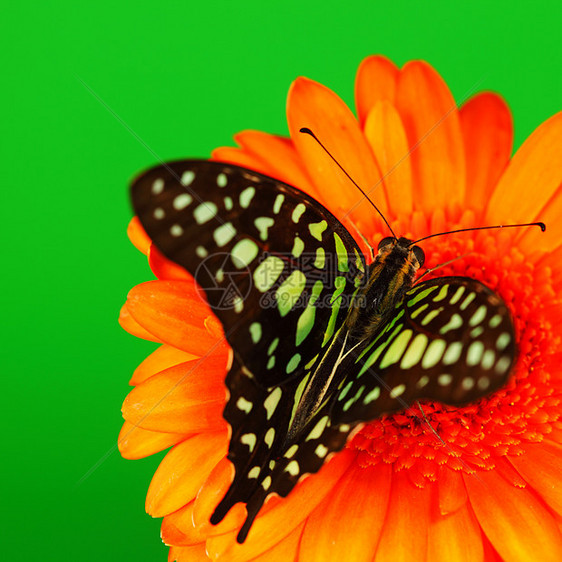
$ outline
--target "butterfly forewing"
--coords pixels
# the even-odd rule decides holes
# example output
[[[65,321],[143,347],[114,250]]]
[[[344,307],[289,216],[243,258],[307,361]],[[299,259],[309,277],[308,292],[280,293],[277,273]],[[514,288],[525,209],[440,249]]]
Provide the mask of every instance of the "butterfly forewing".
[[[263,387],[270,387],[299,374],[322,348],[344,320],[347,307],[365,271],[364,258],[353,238],[334,216],[321,205],[298,190],[276,180],[236,166],[206,161],[180,161],[151,169],[135,180],[131,189],[134,209],[148,235],[164,255],[192,273],[205,292],[210,305],[223,324],[228,341],[244,366]]]

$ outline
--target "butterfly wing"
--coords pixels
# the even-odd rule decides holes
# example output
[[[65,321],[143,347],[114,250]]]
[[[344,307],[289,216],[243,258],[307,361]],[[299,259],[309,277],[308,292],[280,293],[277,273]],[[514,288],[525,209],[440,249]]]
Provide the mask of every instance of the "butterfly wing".
[[[343,383],[335,399],[332,411],[332,423],[352,423],[373,419],[382,414],[406,408],[415,400],[428,399],[451,405],[461,405],[478,399],[504,385],[511,371],[516,355],[514,323],[506,305],[498,295],[477,280],[461,277],[443,277],[415,285],[396,308],[394,317],[376,337],[357,360],[358,376]]]
[[[209,303],[223,325],[227,339],[245,369],[255,376],[257,383],[267,389],[300,374],[304,367],[327,343],[344,319],[347,306],[339,306],[350,300],[365,271],[364,257],[353,238],[335,217],[315,200],[289,185],[237,166],[208,161],[187,160],[170,163],[150,169],[134,181],[131,190],[133,207],[151,240],[164,255],[190,272],[204,290]]]

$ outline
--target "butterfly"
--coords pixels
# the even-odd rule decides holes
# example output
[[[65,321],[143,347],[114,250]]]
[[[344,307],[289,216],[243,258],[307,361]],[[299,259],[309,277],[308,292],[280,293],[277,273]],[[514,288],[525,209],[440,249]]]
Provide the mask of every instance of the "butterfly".
[[[459,406],[478,399],[505,384],[516,358],[514,324],[506,305],[497,294],[475,279],[453,276],[413,282],[424,261],[423,250],[407,238],[386,237],[380,241],[374,262],[368,264],[357,242],[343,224],[320,203],[294,187],[248,169],[215,161],[185,160],[157,166],[141,174],[131,186],[132,207],[151,240],[165,256],[194,275],[220,322],[233,355],[225,382],[229,396],[223,414],[231,429],[228,457],[235,469],[234,481],[212,515],[211,523],[219,523],[236,502],[246,503],[247,517],[236,540],[244,542],[255,518],[269,495],[287,496],[301,478],[318,471],[363,424],[385,414],[405,409],[416,400],[426,399]]]

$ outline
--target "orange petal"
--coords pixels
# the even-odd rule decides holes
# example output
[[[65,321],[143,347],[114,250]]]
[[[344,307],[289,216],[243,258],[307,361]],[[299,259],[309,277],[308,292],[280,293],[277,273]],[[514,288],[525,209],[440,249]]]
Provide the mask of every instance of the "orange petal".
[[[439,509],[440,515],[445,515],[450,514],[460,509],[466,504],[467,498],[466,489],[461,474],[447,467],[442,467],[439,473],[438,482],[439,504]]]
[[[160,279],[170,279],[187,280],[193,282],[192,276],[182,267],[164,257],[158,249],[153,245],[151,245],[148,252],[149,265],[154,275]]]
[[[481,471],[473,475],[463,475],[471,504],[482,529],[500,555],[510,562],[526,562],[530,560],[541,560],[541,562],[558,561],[562,558],[562,544],[559,531],[552,516],[540,500],[528,489],[516,487],[509,483],[494,470],[485,472]]]
[[[188,436],[183,434],[155,432],[140,428],[129,422],[125,421],[118,437],[118,444],[119,450],[122,456],[127,459],[138,459],[146,457],[170,447],[186,439]]]
[[[259,556],[251,560],[251,562],[287,562],[296,561],[299,548],[299,544],[304,526],[304,523],[302,523],[280,542]],[[315,560],[323,560],[316,556]]]
[[[383,56],[377,55],[366,57],[361,63],[357,72],[355,86],[355,94],[356,106],[359,121],[363,126],[367,117],[377,101],[386,100],[392,103],[395,101],[396,89],[399,73],[399,69],[390,60]]]
[[[547,225],[546,232],[542,232],[537,228],[529,228],[520,233],[519,247],[532,256],[538,256],[544,253],[549,253],[557,249],[562,246],[562,175],[560,179],[560,184],[553,196],[545,205],[543,209],[537,214],[537,218]]]
[[[210,518],[220,500],[224,497],[233,479],[234,473],[234,469],[232,463],[223,457],[217,464],[199,491],[194,506],[192,519],[194,526],[198,528],[201,533],[207,535],[211,535],[222,534],[229,531],[240,529],[246,517],[246,510],[242,503],[237,504],[230,510],[225,518],[217,525],[210,524]]]
[[[458,112],[454,98],[440,75],[428,64],[422,61],[411,61],[405,65],[400,74],[397,92],[397,106],[402,117],[409,143],[416,197],[416,207],[428,211],[438,207],[445,208],[464,201],[465,191],[465,157]]]
[[[493,547],[488,539],[482,534],[483,541],[482,541],[484,552],[484,562],[507,562],[502,558],[501,558],[497,552]]]
[[[561,532],[562,534],[562,517],[561,517],[556,514],[554,516],[559,529]]]
[[[462,106],[459,111],[461,128],[464,141],[467,179],[467,190],[466,199],[469,206],[478,210],[485,209],[500,177],[509,162],[513,146],[513,124],[510,110],[504,100],[498,95],[490,92],[486,92],[475,96]]]
[[[174,447],[163,459],[154,475],[148,490],[146,501],[146,512],[155,517],[161,517],[179,509],[194,499],[199,489],[216,463],[226,454],[227,444],[224,431],[211,434],[207,433],[193,437]]]
[[[144,230],[138,218],[139,217],[134,216],[129,223],[127,230],[127,234],[130,240],[135,247],[144,254],[146,255],[151,244],[151,240],[150,239]]]
[[[193,354],[185,352],[174,347],[164,344],[157,349],[152,353],[143,361],[139,365],[134,372],[129,384],[133,385],[137,385],[159,372],[176,365],[195,359],[197,356]]]
[[[371,235],[373,223],[379,222],[372,208],[363,196],[314,139],[308,135],[298,132],[302,126],[310,128],[357,184],[367,191],[380,184],[381,176],[374,159],[373,154],[358,124],[350,110],[338,96],[322,85],[306,78],[299,78],[292,85],[288,95],[287,110],[289,129],[294,143],[305,164],[323,202],[336,215],[349,212],[366,237]],[[376,189],[372,198],[384,214],[387,210],[384,189]]]
[[[126,303],[121,309],[119,318],[118,320],[121,327],[129,333],[137,337],[150,341],[161,343],[161,341],[153,334],[148,331],[143,327],[132,317]]]
[[[510,222],[529,222],[535,220],[547,221],[547,231],[543,234],[537,229],[521,229],[518,235],[521,247],[526,251],[532,250],[531,254],[541,250],[551,250],[559,246],[562,235],[560,216],[562,211],[562,201],[559,195],[555,202],[550,200],[560,189],[562,182],[562,160],[559,156],[562,152],[562,111],[541,124],[520,147],[502,176],[488,206],[485,220],[486,224],[504,224]]]
[[[142,428],[154,431],[178,433],[192,433],[200,431],[216,430],[224,427],[222,412],[225,400],[224,380],[226,369],[226,357],[210,358],[193,360],[170,368],[157,374],[134,388],[125,399],[122,409],[123,415],[128,421]]]
[[[127,300],[127,308],[134,320],[158,339],[184,351],[202,355],[217,349],[221,342],[203,326],[203,322],[211,314],[208,306],[192,282],[182,281],[149,281],[136,286],[129,293]]]
[[[340,561],[345,560],[370,562],[373,558],[384,521],[387,507],[391,481],[391,468],[387,465],[363,468],[356,464],[351,467],[321,504],[312,512],[307,521],[301,542],[299,557],[304,560]]]
[[[238,133],[235,137],[236,142],[241,145],[244,151],[257,157],[267,166],[269,175],[315,196],[316,190],[304,168],[303,163],[293,144],[291,139],[280,137],[257,131],[248,130]]]
[[[255,155],[247,152],[237,147],[220,147],[212,150],[211,160],[237,165],[267,175],[271,175],[267,164]]]
[[[376,102],[368,116],[365,125],[365,136],[370,144],[383,176],[383,180],[389,197],[389,206],[395,216],[402,214],[411,214],[413,207],[413,190],[411,165],[406,134],[399,114],[394,106],[389,102],[385,100]]]
[[[296,487],[287,498],[280,499],[271,509],[261,515],[256,519],[245,543],[241,545],[236,542],[237,531],[216,537],[211,537],[207,542],[207,550],[211,558],[217,558],[224,555],[229,562],[241,562],[257,556],[265,552],[279,542],[296,528],[322,500],[338,482],[355,457],[355,453],[349,450],[344,450],[336,456],[322,468],[320,472],[307,478]]]
[[[429,522],[430,492],[432,487],[419,488],[413,485],[407,475],[406,471],[393,473],[388,510],[374,561],[379,562],[404,562],[414,560],[418,562],[424,562],[426,558],[427,539]]]
[[[432,518],[428,538],[428,561],[435,562],[484,562],[484,556],[482,536],[479,524],[468,505],[464,504],[461,508],[448,515],[438,515]]]
[[[203,543],[198,545],[183,547],[171,547],[169,553],[168,562],[208,562],[208,558],[206,552],[205,544]]]
[[[524,452],[520,457],[509,457],[511,463],[521,475],[552,509],[562,516],[562,491],[560,485],[562,481],[562,465],[560,460],[562,456],[562,446],[546,440],[542,443],[530,444],[523,447]]]
[[[204,544],[207,537],[206,533],[202,533],[193,523],[193,514],[194,502],[190,502],[178,510],[164,517],[161,528],[161,536],[164,543],[168,545],[181,546],[199,545]]]

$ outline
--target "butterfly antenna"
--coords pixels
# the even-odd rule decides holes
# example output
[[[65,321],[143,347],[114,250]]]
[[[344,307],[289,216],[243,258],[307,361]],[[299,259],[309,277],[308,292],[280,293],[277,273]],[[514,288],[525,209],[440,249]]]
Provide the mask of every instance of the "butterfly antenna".
[[[369,197],[365,191],[359,186],[349,174],[323,144],[310,129],[306,127],[301,127],[300,132],[310,135],[314,139],[343,172],[349,179],[357,188],[367,200],[374,208],[381,217],[395,239],[397,238],[393,230],[388,222],[382,213],[374,203]]]
[[[495,229],[510,228],[519,227],[536,226],[540,227],[540,228],[543,233],[546,229],[545,223],[541,222],[534,222],[532,223],[513,224],[505,225],[499,225],[479,227],[475,227],[455,230],[432,234],[421,238],[410,243],[409,246],[415,245],[422,241],[435,237],[445,235],[458,233],[462,232]]]

